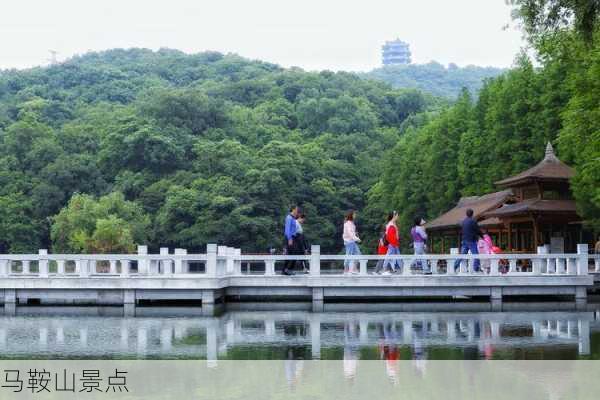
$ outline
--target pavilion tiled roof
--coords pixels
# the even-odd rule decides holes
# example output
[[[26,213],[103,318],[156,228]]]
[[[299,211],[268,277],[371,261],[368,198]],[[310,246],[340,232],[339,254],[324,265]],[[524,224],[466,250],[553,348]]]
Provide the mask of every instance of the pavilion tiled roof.
[[[547,143],[545,158],[539,163],[533,167],[518,174],[495,183],[499,186],[510,187],[529,181],[541,180],[568,181],[574,174],[574,170],[570,167],[558,159],[555,154],[552,146],[550,142]]]
[[[510,188],[505,190],[480,196],[463,197],[454,208],[444,214],[429,222],[425,225],[426,229],[458,228],[461,224],[466,215],[466,209],[471,208],[474,212],[474,218],[479,219],[487,212],[497,208],[513,197],[513,193]]]
[[[496,217],[500,218],[518,214],[537,213],[559,213],[576,214],[575,200],[549,200],[539,199],[530,199],[512,204],[506,204],[499,208],[484,213],[486,217]]]

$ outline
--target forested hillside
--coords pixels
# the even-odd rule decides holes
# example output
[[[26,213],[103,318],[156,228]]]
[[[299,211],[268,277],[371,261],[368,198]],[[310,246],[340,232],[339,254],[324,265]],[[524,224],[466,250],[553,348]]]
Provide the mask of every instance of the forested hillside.
[[[311,73],[229,55],[206,53],[190,55],[171,50],[152,51],[137,49],[91,53],[48,68],[0,72],[0,252],[30,252],[40,248],[71,252],[132,251],[136,243],[201,250],[210,241],[262,252],[282,244],[282,221],[290,204],[299,203],[307,215],[306,235],[329,253],[342,249],[341,230],[345,210],[359,209],[358,230],[367,240],[362,251],[371,252],[384,215],[392,209],[400,210],[404,246],[413,217],[420,214],[430,219],[454,205],[461,195],[483,194],[494,189],[493,182],[516,173],[540,161],[547,140],[557,145],[559,158],[576,168],[572,186],[580,215],[590,227],[600,232],[600,34],[597,20],[600,9],[582,0],[511,0],[529,41],[538,53],[538,69],[524,55],[517,58],[516,68],[487,81],[476,95],[463,90],[454,103],[411,89],[394,89],[387,84],[346,73]],[[434,84],[444,97],[457,91],[455,83],[449,86]]]
[[[427,64],[418,64],[387,66],[373,70],[362,75],[367,78],[381,80],[397,88],[414,88],[433,95],[454,99],[459,96],[464,87],[473,95],[476,95],[486,79],[501,75],[506,70],[501,68],[472,66],[461,67],[451,64],[446,67],[434,61]]]
[[[242,247],[246,251],[265,251],[272,246],[281,247],[283,218],[290,204],[299,203],[307,214],[306,233],[330,252],[341,248],[341,228],[344,212],[350,208],[364,209],[367,192],[379,178],[384,154],[397,143],[403,132],[445,103],[413,90],[400,90],[346,73],[310,73],[214,52],[190,55],[171,50],[152,51],[137,49],[91,53],[48,68],[0,72],[0,252],[29,252],[48,247],[55,251],[132,251],[136,243],[203,249],[207,241]]]
[[[415,215],[423,215],[432,218],[454,206],[461,195],[481,194],[494,190],[493,182],[521,171],[539,162],[543,156],[545,142],[549,140],[558,146],[558,156],[577,170],[571,184],[577,203],[578,211],[590,229],[600,232],[600,30],[598,22],[600,7],[594,8],[586,1],[567,2],[560,0],[531,1],[527,0],[514,0],[515,14],[524,24],[525,32],[538,53],[541,66],[537,70],[525,56],[520,57],[515,69],[485,83],[475,100],[465,91],[455,104],[417,129],[409,129],[388,154],[382,179],[370,190],[368,215],[377,215],[381,209],[391,204],[400,211],[405,237]]]

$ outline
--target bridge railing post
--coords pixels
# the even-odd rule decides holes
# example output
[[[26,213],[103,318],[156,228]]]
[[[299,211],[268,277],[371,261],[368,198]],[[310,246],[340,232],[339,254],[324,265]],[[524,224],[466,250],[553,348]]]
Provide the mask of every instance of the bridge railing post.
[[[10,260],[5,259],[1,259],[3,260],[0,260],[0,277],[7,277],[10,271],[9,270]]]
[[[568,258],[565,260],[566,264],[566,274],[571,275],[578,275],[578,267],[577,269],[578,259],[576,258]]]
[[[231,275],[234,273],[235,265],[235,249],[231,247],[227,247],[226,254],[227,258],[226,259],[225,269],[226,275]]]
[[[588,244],[578,244],[577,247],[578,260],[577,267],[577,275],[588,275],[588,256],[589,258],[588,251]]]
[[[117,273],[117,260],[109,260],[109,273],[112,275],[116,275]]]
[[[309,264],[310,274],[312,276],[319,276],[320,274],[320,245],[312,245],[311,248],[311,252]]]
[[[512,257],[509,261],[509,269],[508,273],[510,274],[518,272],[517,271],[517,259],[513,258]]]
[[[226,246],[217,246],[217,254],[218,256],[217,261],[216,276],[222,276],[228,274],[230,255],[230,248]]]
[[[30,260],[23,260],[22,263],[22,274],[26,275],[30,274]]]
[[[454,266],[455,261],[457,260],[454,258],[448,258],[447,261],[447,275],[455,275],[456,273]],[[451,247],[450,252],[451,255],[455,255],[459,254],[459,249],[457,248],[452,248]]]
[[[439,260],[435,259],[432,259],[429,261],[430,265],[430,269],[431,275],[436,275],[439,273],[438,268],[438,264]],[[423,264],[425,265],[429,262],[426,260],[422,260]]]
[[[367,268],[368,260],[366,259],[362,259],[360,260],[359,261],[359,271],[360,275],[365,276],[368,274],[367,270],[369,269]]]
[[[596,255],[594,259],[594,263],[595,265],[594,270],[596,273],[600,273],[600,255],[596,254]]]
[[[217,277],[217,244],[207,244],[207,249],[206,251],[207,257],[205,270],[208,277]]]
[[[172,275],[172,260],[168,259],[164,259],[166,260],[160,260],[157,264],[158,268],[157,268],[159,273],[161,273],[160,270],[160,266],[162,266],[162,275]],[[160,255],[169,255],[169,248],[167,247],[161,247],[160,250]]]
[[[490,260],[490,275],[493,276],[497,276],[500,274],[499,269],[499,261],[501,261],[497,258],[495,258]]]
[[[239,248],[235,248],[233,249],[234,263],[234,269],[233,274],[237,275],[241,275],[242,273],[241,251],[241,249]]]
[[[49,261],[40,257],[39,261],[38,262],[39,273],[39,277],[43,278],[47,278],[49,274]],[[38,254],[41,256],[47,256],[48,254],[48,250],[46,249],[39,249]]]
[[[148,247],[145,245],[140,245],[138,246],[137,247],[137,252],[140,257],[138,258],[137,265],[137,270],[138,274],[145,274],[149,273],[149,261],[146,257],[148,254]]]
[[[180,274],[184,273],[184,265],[185,261],[177,257],[174,261],[174,274]],[[179,248],[175,248],[174,251],[174,255],[185,255],[187,254],[187,250]]]
[[[87,260],[76,260],[76,264],[78,267],[79,276],[82,277],[88,277],[89,275],[89,261]]]
[[[542,268],[543,260],[541,259],[534,259],[532,262],[532,271],[533,275],[540,275],[542,272]],[[538,246],[537,249],[537,254],[545,254],[545,247],[543,246]]]
[[[266,260],[265,263],[265,275],[267,276],[271,276],[275,275],[275,261],[273,260]]]
[[[88,276],[97,273],[97,269],[98,261],[96,260],[87,260],[88,270]]]
[[[549,272],[549,259],[546,258],[538,260],[540,261],[540,274],[544,274]],[[549,247],[545,245],[537,247],[537,253],[540,254],[547,255],[549,251]]]
[[[120,275],[122,277],[128,277],[130,273],[130,260],[129,260],[121,259],[123,260],[119,260],[121,268],[121,272]]]

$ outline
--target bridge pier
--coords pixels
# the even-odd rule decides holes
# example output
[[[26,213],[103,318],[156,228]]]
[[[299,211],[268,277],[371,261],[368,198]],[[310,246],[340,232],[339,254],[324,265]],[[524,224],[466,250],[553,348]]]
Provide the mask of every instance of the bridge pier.
[[[207,341],[206,345],[207,363],[207,367],[214,367],[217,365],[218,355],[218,345],[217,328],[215,322],[216,321],[212,321],[206,328],[206,335]]]
[[[147,350],[147,332],[146,328],[142,327],[139,327],[137,331],[137,338],[136,349],[138,354],[142,355],[146,354]]]
[[[583,287],[576,287],[575,290],[575,296],[576,310],[580,310],[582,311],[586,309],[587,307],[587,288]]]
[[[320,315],[314,314],[310,316],[309,322],[310,326],[311,344],[312,359],[321,359],[321,343],[320,330],[321,326]]]
[[[5,306],[9,304],[16,304],[17,301],[16,296],[16,290],[14,289],[5,289],[4,292],[4,302]]]
[[[589,321],[585,320],[578,320],[578,335],[579,341],[578,346],[579,354],[584,355],[589,355],[591,350],[590,349],[590,330]]]
[[[129,331],[126,325],[122,325],[120,331],[120,349],[123,350],[127,350],[129,347]]]
[[[123,305],[124,311],[124,317],[135,317],[136,315],[136,304],[134,303],[126,303]]]
[[[136,304],[136,291],[132,289],[125,289],[123,295],[123,301],[124,305],[131,304]]]
[[[210,304],[214,304],[216,300],[215,291],[211,290],[202,290],[201,295],[202,306],[208,305]]]
[[[324,310],[324,288],[312,288],[312,304],[313,312],[323,312]]]
[[[502,295],[502,288],[500,287],[492,287],[490,290],[490,297],[491,307],[492,311],[501,311],[502,309],[503,296]]]

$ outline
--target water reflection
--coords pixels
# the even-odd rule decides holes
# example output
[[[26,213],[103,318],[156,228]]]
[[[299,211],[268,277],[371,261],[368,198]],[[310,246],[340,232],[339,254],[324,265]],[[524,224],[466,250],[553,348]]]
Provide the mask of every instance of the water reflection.
[[[296,304],[294,311],[257,310],[254,304],[239,304],[230,306],[220,317],[206,317],[200,308],[139,308],[132,310],[114,307],[27,307],[5,310],[0,319],[0,358],[116,358],[205,359],[214,364],[218,359],[283,359],[285,363],[286,378],[291,386],[296,385],[302,375],[304,359],[343,359],[343,374],[349,380],[354,380],[361,359],[379,359],[384,361],[386,374],[393,383],[397,380],[399,360],[410,360],[417,376],[426,374],[428,359],[447,359],[544,358],[548,359],[599,358],[600,327],[593,311],[514,311],[504,312],[472,311],[469,304],[466,311],[444,311],[426,312],[415,306],[416,311],[396,311],[372,312],[373,304],[363,307],[368,311],[347,311],[348,305],[335,306],[323,313],[313,313]]]

